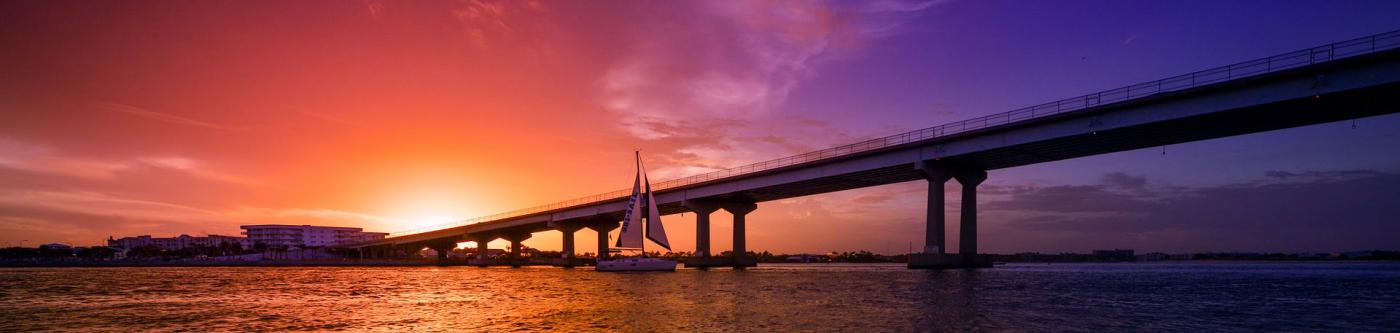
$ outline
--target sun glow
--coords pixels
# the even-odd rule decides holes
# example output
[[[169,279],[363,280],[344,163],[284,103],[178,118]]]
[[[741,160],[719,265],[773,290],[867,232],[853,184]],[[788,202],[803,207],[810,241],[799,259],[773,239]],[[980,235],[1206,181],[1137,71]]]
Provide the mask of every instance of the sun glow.
[[[416,195],[414,199],[391,204],[385,212],[392,225],[386,226],[389,232],[403,232],[450,225],[462,222],[470,218],[480,210],[469,206],[468,201],[458,195],[438,192]]]
[[[438,212],[432,212],[397,221],[402,226],[406,229],[419,229],[452,224],[467,219],[467,218],[455,214]]]

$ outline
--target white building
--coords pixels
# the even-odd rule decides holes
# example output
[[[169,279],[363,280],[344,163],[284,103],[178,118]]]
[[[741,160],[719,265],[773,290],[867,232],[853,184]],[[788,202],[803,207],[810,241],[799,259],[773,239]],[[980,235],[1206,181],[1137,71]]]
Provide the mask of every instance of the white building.
[[[354,243],[384,239],[388,233],[370,232],[364,232],[362,228],[300,225],[247,225],[241,227],[251,244],[261,244],[271,247],[296,247],[300,248],[331,247]]]

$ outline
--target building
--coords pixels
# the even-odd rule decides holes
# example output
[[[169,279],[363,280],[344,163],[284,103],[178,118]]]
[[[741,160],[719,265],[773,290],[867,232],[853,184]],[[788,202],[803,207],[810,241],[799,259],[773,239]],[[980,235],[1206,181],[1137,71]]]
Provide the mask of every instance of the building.
[[[1170,255],[1164,253],[1156,252],[1151,253],[1141,254],[1136,256],[1137,260],[1141,262],[1156,261],[1160,261],[1169,260]]]
[[[146,235],[116,239],[109,237],[107,243],[108,247],[126,250],[148,246],[166,250],[176,250],[193,247],[218,247],[224,244],[237,244],[246,249],[251,245],[244,237],[213,235],[198,237],[181,234],[180,236],[165,238],[156,238]]]
[[[43,244],[40,246],[52,250],[71,250],[74,248],[70,245],[61,243],[52,243],[48,244]]]
[[[1375,255],[1375,251],[1353,251],[1351,252],[1346,252],[1339,254],[1339,257],[1350,259],[1361,259],[1370,258]]]
[[[800,254],[796,255],[787,256],[784,261],[789,262],[812,263],[819,262],[826,258],[826,256],[813,255],[809,254]]]
[[[1093,257],[1098,261],[1107,261],[1111,262],[1128,261],[1134,261],[1136,258],[1133,249],[1116,249],[1112,250],[1093,250]]]
[[[241,226],[250,243],[254,246],[281,247],[311,248],[322,247],[333,247],[343,245],[384,239],[389,234],[377,232],[365,232],[362,228],[297,225],[282,225],[270,224],[268,225],[249,225]]]

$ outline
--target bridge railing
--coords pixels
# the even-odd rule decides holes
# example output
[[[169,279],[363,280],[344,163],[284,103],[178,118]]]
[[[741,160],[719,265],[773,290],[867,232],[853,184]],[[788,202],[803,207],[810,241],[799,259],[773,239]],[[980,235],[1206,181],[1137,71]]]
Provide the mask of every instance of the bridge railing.
[[[950,135],[1004,125],[1136,99],[1285,70],[1393,49],[1400,48],[1400,30],[1324,45],[1142,83],[1041,104],[1005,112],[936,126],[826,149],[651,184],[654,190],[663,190],[734,177],[805,163],[846,156],[863,152],[933,139]],[[560,202],[474,218],[450,224],[397,232],[392,235],[398,236],[523,216],[577,206],[622,199],[630,195],[630,188]]]

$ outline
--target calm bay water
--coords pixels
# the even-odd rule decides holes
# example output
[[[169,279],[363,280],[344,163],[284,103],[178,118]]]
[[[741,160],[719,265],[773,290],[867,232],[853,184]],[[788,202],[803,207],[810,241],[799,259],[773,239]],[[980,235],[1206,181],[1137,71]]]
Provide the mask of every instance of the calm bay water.
[[[863,331],[1342,331],[1400,331],[1400,263],[1168,263],[1164,264],[1015,264],[977,271],[907,271],[902,265],[776,264],[748,270],[683,270],[673,273],[597,273],[588,269],[433,267],[276,268],[68,268],[0,269],[0,330],[163,331],[259,330],[440,331]]]

